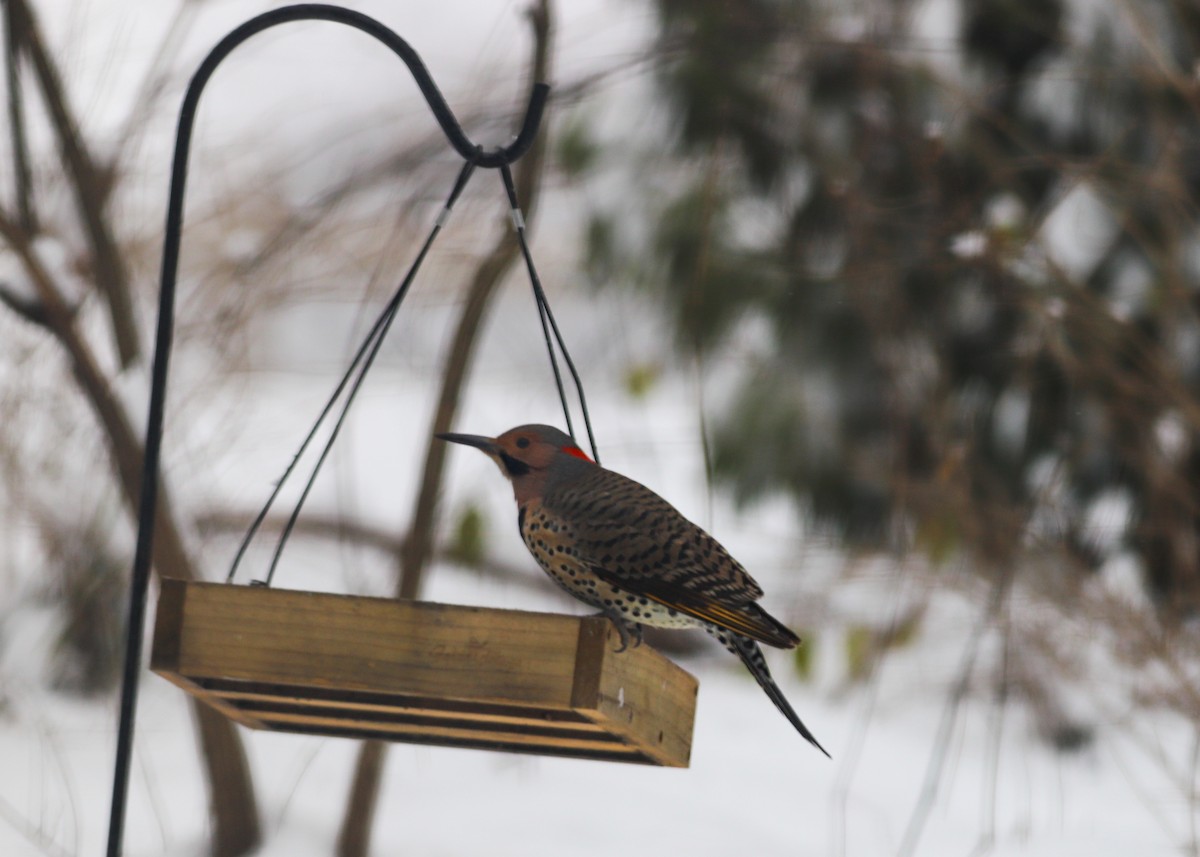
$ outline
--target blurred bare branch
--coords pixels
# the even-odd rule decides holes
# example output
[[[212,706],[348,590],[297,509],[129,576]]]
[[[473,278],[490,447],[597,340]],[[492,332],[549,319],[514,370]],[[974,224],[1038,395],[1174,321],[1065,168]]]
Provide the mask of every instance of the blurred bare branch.
[[[517,258],[518,248],[513,236],[503,233],[476,271],[447,356],[432,427],[428,440],[414,515],[398,557],[397,596],[405,599],[418,597],[422,578],[433,551],[433,538],[447,446],[433,436],[449,429],[455,415],[484,312],[499,282]],[[371,829],[382,773],[386,746],[376,740],[362,744],[338,842],[338,857],[364,857],[368,851]],[[547,144],[546,119],[543,128],[531,148],[517,164],[514,175],[518,196],[529,218],[535,208]],[[528,13],[534,36],[530,81],[547,81],[551,46],[551,10],[548,0],[540,0]]]
[[[33,200],[24,99],[25,92],[21,79],[21,67],[20,60],[23,41],[27,40],[26,22],[13,3],[5,3],[5,36],[4,53],[5,79],[8,97],[7,101],[13,158],[16,204],[18,221],[24,230],[31,233],[37,231],[38,223]]]
[[[55,281],[35,251],[29,236],[5,216],[0,215],[0,237],[20,259],[23,269],[36,290],[45,328],[64,349],[81,394],[88,402],[102,429],[129,514],[136,516],[144,452],[138,435],[87,343],[74,324],[73,315]],[[253,848],[261,838],[253,786],[242,743],[232,723],[214,710],[194,700],[192,706],[199,731],[207,773],[214,828],[213,857],[235,857]],[[192,579],[200,577],[184,544],[171,495],[165,485],[160,485],[154,537],[153,562],[159,575]]]
[[[0,303],[24,320],[38,327],[46,327],[48,323],[47,315],[39,302],[21,294],[6,284],[0,281]]]
[[[391,557],[397,556],[407,538],[406,534],[397,535],[394,531],[343,517],[323,516],[317,513],[310,513],[297,520],[292,533],[296,536],[342,542],[378,551]],[[542,592],[556,591],[552,583],[535,569],[527,569],[507,564],[494,558],[485,558],[477,562],[463,558],[452,546],[437,545],[433,551],[433,559],[465,565],[504,583]],[[199,513],[195,518],[196,525],[201,532],[209,531],[222,534],[241,533],[247,530],[254,518],[253,513],[233,512],[217,508]],[[260,527],[262,533],[280,533],[288,523],[285,515],[272,515],[265,518]]]
[[[974,628],[964,648],[957,677],[947,697],[924,779],[898,851],[898,857],[911,857],[915,852],[934,803],[961,706],[967,696],[984,637],[992,630],[1011,589],[1011,573],[997,573],[983,615]]]
[[[177,6],[165,33],[159,41],[154,55],[132,100],[129,113],[121,125],[121,129],[116,136],[117,144],[108,169],[114,175],[120,174],[127,159],[131,158],[136,150],[155,111],[161,107],[161,99],[177,72],[173,64],[182,43],[189,32],[201,4],[195,0],[185,0]]]
[[[85,228],[91,252],[92,277],[108,305],[111,328],[122,367],[130,366],[141,354],[140,340],[124,261],[118,249],[105,211],[112,180],[91,156],[70,108],[60,75],[51,57],[36,20],[26,0],[8,0],[10,27],[23,36],[22,46],[31,61],[59,146],[63,162],[66,167],[79,216]]]

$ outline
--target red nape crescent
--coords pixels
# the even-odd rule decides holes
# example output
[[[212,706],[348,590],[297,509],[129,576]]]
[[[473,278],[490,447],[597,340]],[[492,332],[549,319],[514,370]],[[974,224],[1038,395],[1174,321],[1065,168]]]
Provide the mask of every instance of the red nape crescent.
[[[563,446],[561,450],[568,454],[586,461],[590,461],[592,460],[583,450],[576,446]]]

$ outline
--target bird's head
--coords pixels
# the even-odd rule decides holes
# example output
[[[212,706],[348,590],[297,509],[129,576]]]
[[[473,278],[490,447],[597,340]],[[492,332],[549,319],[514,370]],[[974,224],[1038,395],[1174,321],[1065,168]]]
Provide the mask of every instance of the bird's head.
[[[518,502],[522,502],[531,494],[538,493],[552,470],[571,466],[580,460],[590,462],[590,458],[582,451],[571,436],[551,426],[532,424],[513,428],[494,438],[477,435],[446,433],[436,435],[439,439],[475,447],[481,450],[495,461],[502,472],[513,483]]]

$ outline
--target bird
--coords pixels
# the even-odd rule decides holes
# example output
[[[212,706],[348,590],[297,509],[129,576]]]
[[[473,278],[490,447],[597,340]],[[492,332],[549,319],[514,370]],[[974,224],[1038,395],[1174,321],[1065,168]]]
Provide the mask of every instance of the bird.
[[[489,456],[511,483],[518,510],[518,524],[522,540],[541,568],[565,591],[609,617],[619,631],[622,652],[633,638],[640,645],[642,627],[677,628],[700,627],[739,657],[774,704],[800,734],[829,758],[828,754],[793,709],[770,674],[759,643],[790,650],[800,644],[800,638],[756,603],[764,595],[762,588],[720,543],[653,491],[630,478],[596,464],[567,433],[548,425],[531,424],[515,427],[495,437],[455,433],[438,433],[440,440],[477,448]]]

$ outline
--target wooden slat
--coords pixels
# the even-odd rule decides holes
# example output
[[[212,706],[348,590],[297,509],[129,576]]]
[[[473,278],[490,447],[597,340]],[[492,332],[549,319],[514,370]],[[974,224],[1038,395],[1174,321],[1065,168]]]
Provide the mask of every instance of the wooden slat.
[[[151,668],[238,721],[252,727],[346,735],[379,734],[400,740],[604,758],[687,766],[696,691],[696,680],[646,645],[617,654],[618,641],[608,620],[352,596],[165,580],[161,587]]]
[[[617,743],[606,745],[604,749],[590,749],[575,747],[563,747],[552,744],[530,744],[518,745],[502,740],[483,740],[471,735],[460,738],[451,738],[441,734],[423,735],[401,735],[385,733],[377,730],[352,728],[340,722],[326,727],[313,724],[297,724],[294,728],[288,724],[281,723],[267,728],[274,731],[368,740],[398,741],[406,743],[505,752],[651,765],[660,765],[657,760],[634,747]]]
[[[334,709],[350,713],[359,712],[393,713],[451,720],[467,720],[499,725],[526,726],[532,725],[584,732],[595,732],[601,729],[594,721],[580,716],[576,719],[563,719],[562,714],[531,707],[524,716],[496,713],[491,707],[472,710],[468,708],[448,708],[436,705],[434,701],[389,705],[381,703],[366,703],[350,700],[314,698],[310,696],[282,696],[265,693],[240,691],[209,692],[205,698],[224,701],[228,706],[247,712],[259,711],[259,703],[278,703],[281,699],[300,707]]]
[[[306,725],[369,730],[396,736],[423,736],[428,738],[467,739],[483,742],[506,745],[543,746],[546,742],[546,736],[507,731],[456,727],[439,724],[412,723],[323,716],[297,712],[267,712],[260,719],[269,727],[279,724]],[[590,739],[573,736],[554,737],[553,744],[563,749],[572,748],[591,751],[606,751],[622,750],[622,745],[613,738]]]

